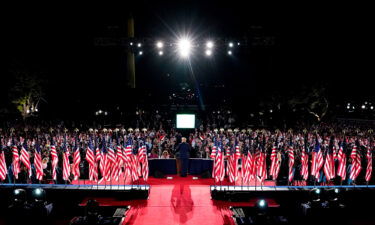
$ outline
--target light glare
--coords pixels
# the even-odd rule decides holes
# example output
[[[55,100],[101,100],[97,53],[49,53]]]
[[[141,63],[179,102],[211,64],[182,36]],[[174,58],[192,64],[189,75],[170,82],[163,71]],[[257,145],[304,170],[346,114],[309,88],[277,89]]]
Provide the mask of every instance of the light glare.
[[[159,43],[158,41],[156,45],[157,47],[157,48],[161,49],[159,48],[163,48],[164,45],[163,42],[159,41]]]
[[[206,45],[208,49],[209,47],[210,49],[213,48],[213,42],[212,41],[208,41]]]
[[[212,55],[212,51],[208,49],[208,50],[205,51],[205,53],[207,56],[211,56]]]
[[[184,57],[188,57],[190,55],[191,47],[191,41],[185,38],[178,40],[178,49],[180,56]]]

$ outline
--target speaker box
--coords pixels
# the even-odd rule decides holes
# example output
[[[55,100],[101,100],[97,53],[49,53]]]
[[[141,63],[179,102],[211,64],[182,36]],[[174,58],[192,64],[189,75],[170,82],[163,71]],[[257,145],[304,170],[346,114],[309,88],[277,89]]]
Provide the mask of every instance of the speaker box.
[[[157,178],[165,178],[165,177],[164,173],[160,172],[162,171],[156,170],[154,173],[154,177]]]
[[[201,178],[211,178],[212,176],[210,171],[208,170],[204,171],[201,175]]]

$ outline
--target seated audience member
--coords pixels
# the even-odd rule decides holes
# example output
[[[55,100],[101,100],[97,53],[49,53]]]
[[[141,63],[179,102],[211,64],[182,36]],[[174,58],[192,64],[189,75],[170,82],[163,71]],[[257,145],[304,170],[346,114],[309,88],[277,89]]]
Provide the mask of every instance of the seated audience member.
[[[162,159],[169,159],[170,158],[169,154],[167,150],[163,151],[163,152],[161,156]]]

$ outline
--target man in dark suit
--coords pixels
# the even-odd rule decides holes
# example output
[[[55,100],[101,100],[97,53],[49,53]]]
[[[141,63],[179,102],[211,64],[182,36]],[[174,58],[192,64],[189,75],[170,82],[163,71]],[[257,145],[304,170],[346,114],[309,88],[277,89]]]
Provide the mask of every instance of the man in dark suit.
[[[180,172],[181,177],[186,177],[188,169],[188,166],[190,154],[190,150],[191,148],[189,144],[187,143],[186,142],[186,138],[184,137],[181,138],[181,143],[177,146],[176,153],[176,157],[178,161],[177,164],[178,162],[181,171]]]

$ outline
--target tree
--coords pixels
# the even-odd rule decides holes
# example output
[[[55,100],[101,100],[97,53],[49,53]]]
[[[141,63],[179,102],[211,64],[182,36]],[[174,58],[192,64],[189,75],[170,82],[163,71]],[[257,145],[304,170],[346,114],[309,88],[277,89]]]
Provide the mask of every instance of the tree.
[[[15,79],[15,83],[10,93],[12,102],[14,104],[24,120],[29,117],[35,115],[38,111],[39,104],[42,99],[43,94],[42,87],[42,81],[35,73],[31,73],[25,70],[16,70],[12,71]]]
[[[296,93],[288,102],[288,104],[294,111],[297,107],[304,111],[314,116],[315,119],[320,122],[327,113],[328,112],[329,104],[328,98],[326,96],[326,88],[322,85],[317,85],[319,86],[303,87],[300,93]]]

